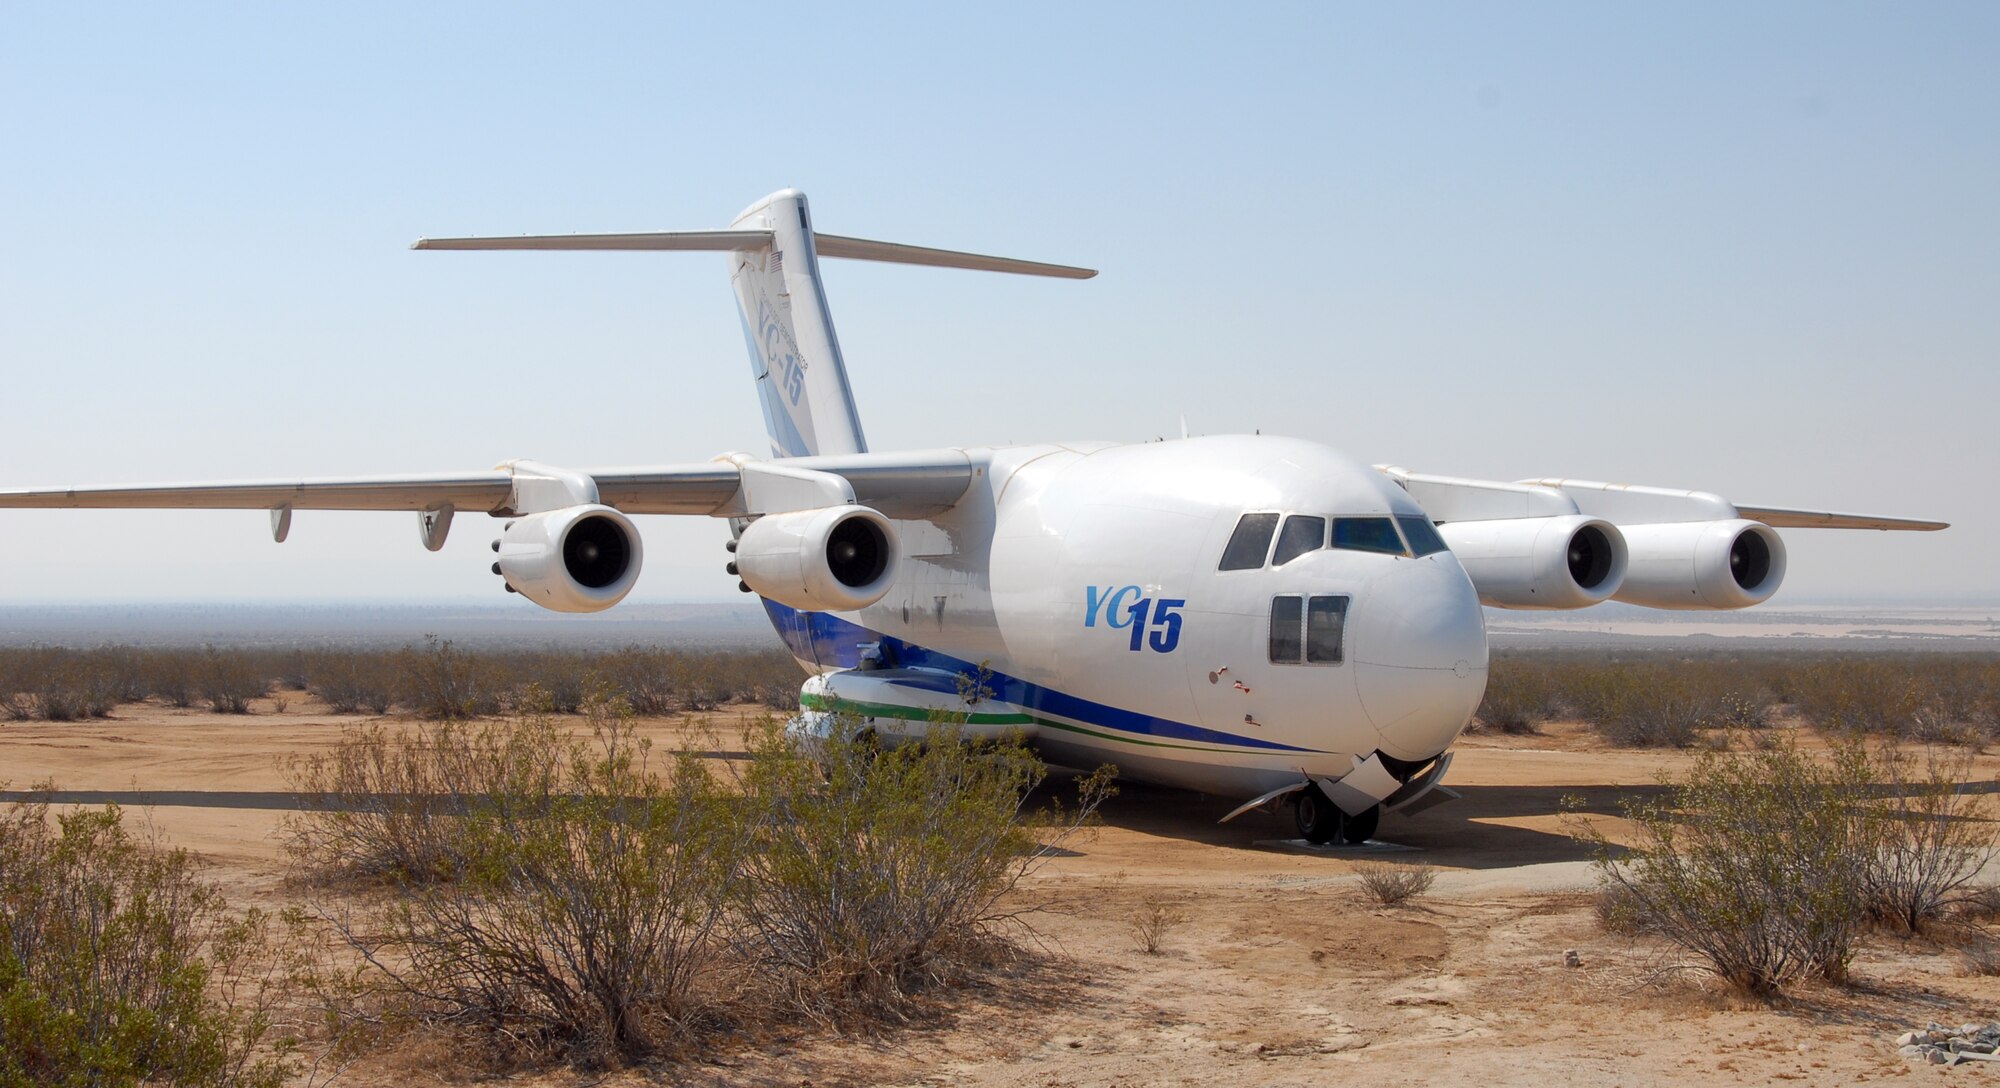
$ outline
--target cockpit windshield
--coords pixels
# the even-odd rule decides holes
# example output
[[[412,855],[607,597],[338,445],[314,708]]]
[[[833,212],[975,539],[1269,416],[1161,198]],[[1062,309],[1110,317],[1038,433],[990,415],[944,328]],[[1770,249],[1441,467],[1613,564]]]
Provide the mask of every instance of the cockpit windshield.
[[[1416,515],[1398,515],[1396,519],[1414,555],[1419,557],[1447,550],[1447,545],[1428,518]]]
[[[1326,540],[1326,519],[1317,516],[1301,515],[1291,515],[1285,519],[1272,560],[1272,566],[1281,566],[1308,552],[1324,548]]]
[[[1259,569],[1264,566],[1272,536],[1278,524],[1279,515],[1275,513],[1247,513],[1240,519],[1227,545],[1218,569],[1224,571]]]
[[[1332,536],[1334,548],[1398,555],[1406,554],[1404,544],[1391,519],[1387,517],[1342,517],[1334,519]]]
[[[1330,519],[1321,515],[1256,512],[1242,515],[1230,538],[1218,567],[1222,571],[1257,570],[1266,566],[1281,567],[1313,551],[1329,548],[1397,556],[1424,556],[1448,550],[1448,546],[1429,519],[1420,513],[1389,516],[1337,516]]]

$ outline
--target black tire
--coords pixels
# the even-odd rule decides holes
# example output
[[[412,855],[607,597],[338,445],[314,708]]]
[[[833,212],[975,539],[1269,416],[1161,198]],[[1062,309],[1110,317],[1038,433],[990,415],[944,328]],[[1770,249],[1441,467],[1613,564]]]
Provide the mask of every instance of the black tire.
[[[1341,831],[1343,841],[1352,844],[1362,844],[1372,838],[1378,829],[1381,816],[1381,806],[1373,806],[1361,814],[1345,817]]]
[[[1316,785],[1310,785],[1297,793],[1294,805],[1295,824],[1300,836],[1313,845],[1323,845],[1333,841],[1341,835],[1344,815]]]

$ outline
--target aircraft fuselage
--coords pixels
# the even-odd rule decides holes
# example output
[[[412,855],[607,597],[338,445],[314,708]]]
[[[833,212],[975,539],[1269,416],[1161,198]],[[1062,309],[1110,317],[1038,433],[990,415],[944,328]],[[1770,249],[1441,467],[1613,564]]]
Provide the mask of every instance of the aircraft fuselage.
[[[1050,761],[1078,767],[1113,761],[1128,776],[1234,796],[1265,792],[1310,775],[1338,778],[1371,754],[1412,767],[1440,755],[1468,722],[1483,694],[1488,658],[1482,613],[1471,581],[1448,549],[1423,554],[1390,531],[1394,552],[1330,545],[1334,518],[1363,535],[1400,516],[1428,523],[1419,505],[1383,475],[1318,443],[1272,437],[1227,436],[1127,445],[1101,443],[974,449],[974,486],[949,513],[897,524],[904,552],[893,588],[875,605],[850,613],[801,613],[767,601],[775,625],[808,673],[879,665],[891,700],[917,706],[957,675],[988,671],[993,727],[1020,725]],[[1276,515],[1253,563],[1219,569],[1246,514]],[[853,698],[857,674],[846,674],[846,700],[884,709],[883,701]]]

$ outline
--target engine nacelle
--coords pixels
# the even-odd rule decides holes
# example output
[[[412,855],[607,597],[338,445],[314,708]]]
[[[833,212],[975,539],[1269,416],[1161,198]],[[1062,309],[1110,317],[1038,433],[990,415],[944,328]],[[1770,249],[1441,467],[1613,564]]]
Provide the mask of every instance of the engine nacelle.
[[[1734,518],[1720,521],[1633,525],[1623,527],[1630,554],[1630,565],[1624,584],[1614,596],[1619,601],[1661,609],[1703,610],[1746,608],[1767,600],[1780,585],[1786,568],[1786,551],[1779,534],[1767,524]]]
[[[1483,605],[1520,610],[1577,609],[1597,604],[1615,594],[1628,573],[1627,542],[1615,524],[1583,515],[1557,516],[1456,522],[1440,525],[1437,529],[1472,580]]]
[[[630,592],[640,572],[643,552],[640,536],[630,520],[612,507],[588,504],[514,518],[506,522],[496,546],[498,557],[493,569],[504,578],[508,586],[536,604],[555,611],[578,613],[602,611],[615,605]]]
[[[811,510],[765,515],[746,525],[736,543],[734,569],[748,587],[761,596],[802,611],[847,611],[865,607],[881,599],[893,584],[900,556],[899,538],[891,522],[880,513],[862,506],[838,506]]]

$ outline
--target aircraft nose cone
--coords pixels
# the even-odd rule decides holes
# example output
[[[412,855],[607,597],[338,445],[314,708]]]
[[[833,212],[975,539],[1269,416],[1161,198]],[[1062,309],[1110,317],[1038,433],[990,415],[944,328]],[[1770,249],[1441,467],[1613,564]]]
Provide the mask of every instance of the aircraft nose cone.
[[[1446,553],[1400,563],[1368,586],[1360,600],[1351,647],[1359,695],[1365,712],[1380,734],[1382,752],[1397,759],[1424,760],[1439,754],[1459,735],[1479,705],[1486,684],[1488,655],[1483,616],[1474,588],[1457,561]]]

